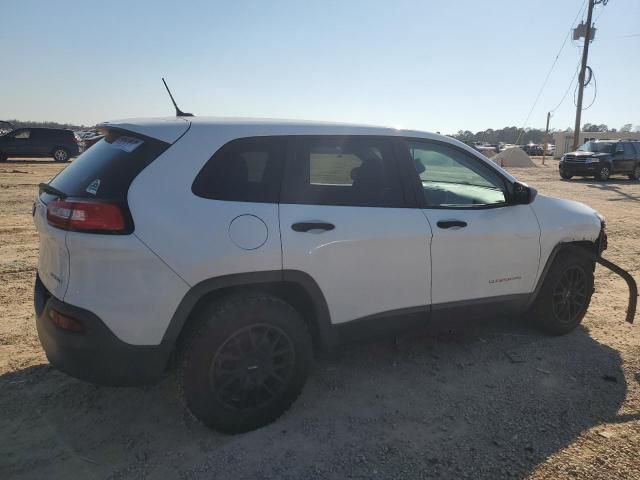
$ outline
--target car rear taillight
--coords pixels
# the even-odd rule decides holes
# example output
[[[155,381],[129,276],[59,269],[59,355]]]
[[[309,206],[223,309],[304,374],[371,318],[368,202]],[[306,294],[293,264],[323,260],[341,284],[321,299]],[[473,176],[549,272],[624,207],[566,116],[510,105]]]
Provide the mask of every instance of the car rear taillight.
[[[61,329],[73,332],[79,333],[84,331],[84,326],[81,321],[63,314],[53,309],[49,311],[49,317],[52,323]]]
[[[65,230],[98,233],[120,233],[124,231],[126,226],[125,217],[121,208],[118,204],[93,201],[55,200],[47,203],[47,220],[50,225]]]

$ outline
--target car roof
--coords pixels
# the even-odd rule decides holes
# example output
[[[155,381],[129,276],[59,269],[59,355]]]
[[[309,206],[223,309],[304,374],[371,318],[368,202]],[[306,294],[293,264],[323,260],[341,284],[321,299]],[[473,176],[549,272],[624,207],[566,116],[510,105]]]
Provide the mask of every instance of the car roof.
[[[97,125],[98,129],[118,128],[153,138],[169,143],[174,143],[189,130],[198,129],[204,136],[210,128],[225,128],[229,138],[237,138],[257,136],[295,135],[364,135],[410,137],[446,142],[470,153],[480,158],[491,167],[498,170],[511,181],[515,181],[514,177],[478,152],[469,146],[454,138],[434,133],[398,128],[346,123],[289,119],[222,117],[197,117],[176,117],[138,118],[108,121]]]
[[[139,118],[108,121],[97,126],[103,128],[119,128],[155,138],[171,143],[177,140],[188,128],[193,127],[200,129],[215,128],[236,129],[239,136],[284,135],[371,135],[394,136],[409,136],[458,143],[453,138],[427,132],[399,128],[350,123],[285,119],[226,117],[162,117],[160,118]]]

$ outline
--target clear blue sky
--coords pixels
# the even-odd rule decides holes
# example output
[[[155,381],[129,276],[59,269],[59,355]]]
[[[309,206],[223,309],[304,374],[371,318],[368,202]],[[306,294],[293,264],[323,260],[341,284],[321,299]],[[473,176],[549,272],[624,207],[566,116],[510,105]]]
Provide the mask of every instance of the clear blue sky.
[[[461,129],[478,130],[523,124],[546,74],[584,0],[405,0],[141,1],[20,1],[4,1],[1,8],[0,117],[90,124],[113,118],[172,115],[172,109],[159,78],[165,75],[182,109],[200,115],[247,116],[315,119],[389,125],[450,133]],[[591,48],[590,63],[596,73],[598,92],[596,103],[583,114],[583,122],[602,123],[618,128],[625,123],[640,124],[640,0],[610,0],[606,7],[596,7],[597,37]],[[580,50],[569,40],[527,125],[544,128],[545,114],[559,102],[576,68]],[[573,127],[573,91],[551,119],[553,128]],[[587,105],[593,95],[592,87],[584,94]]]

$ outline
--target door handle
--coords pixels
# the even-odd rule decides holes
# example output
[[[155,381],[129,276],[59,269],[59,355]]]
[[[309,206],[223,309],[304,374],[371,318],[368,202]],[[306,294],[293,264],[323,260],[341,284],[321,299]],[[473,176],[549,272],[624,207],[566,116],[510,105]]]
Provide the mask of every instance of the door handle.
[[[307,232],[311,230],[318,230],[329,231],[334,229],[335,227],[333,224],[324,222],[299,222],[291,225],[292,230],[299,232]]]
[[[437,226],[440,228],[444,229],[455,228],[462,228],[467,226],[467,223],[465,221],[457,220],[442,220],[437,222]]]

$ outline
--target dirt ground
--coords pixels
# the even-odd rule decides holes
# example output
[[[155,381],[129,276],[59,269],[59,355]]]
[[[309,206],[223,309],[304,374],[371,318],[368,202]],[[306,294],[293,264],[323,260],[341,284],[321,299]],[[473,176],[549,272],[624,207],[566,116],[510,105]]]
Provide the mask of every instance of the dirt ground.
[[[624,323],[627,291],[624,282],[599,266],[596,272],[596,293],[582,328],[565,337],[547,337],[514,318],[429,326],[421,331],[368,344],[353,345],[319,357],[305,389],[290,411],[274,424],[244,435],[228,436],[207,430],[189,415],[182,406],[175,380],[170,374],[158,385],[142,388],[105,388],[74,380],[50,367],[39,345],[33,320],[32,291],[37,255],[37,238],[32,224],[31,207],[37,184],[52,177],[61,167],[48,161],[24,161],[0,163],[0,478],[60,479],[77,478],[281,479],[368,478],[460,478],[607,479],[640,478],[640,327]],[[587,202],[607,217],[610,244],[606,256],[640,277],[640,183],[617,177],[603,185],[590,180],[560,181],[555,160],[547,160],[547,166],[511,171],[543,193]]]

